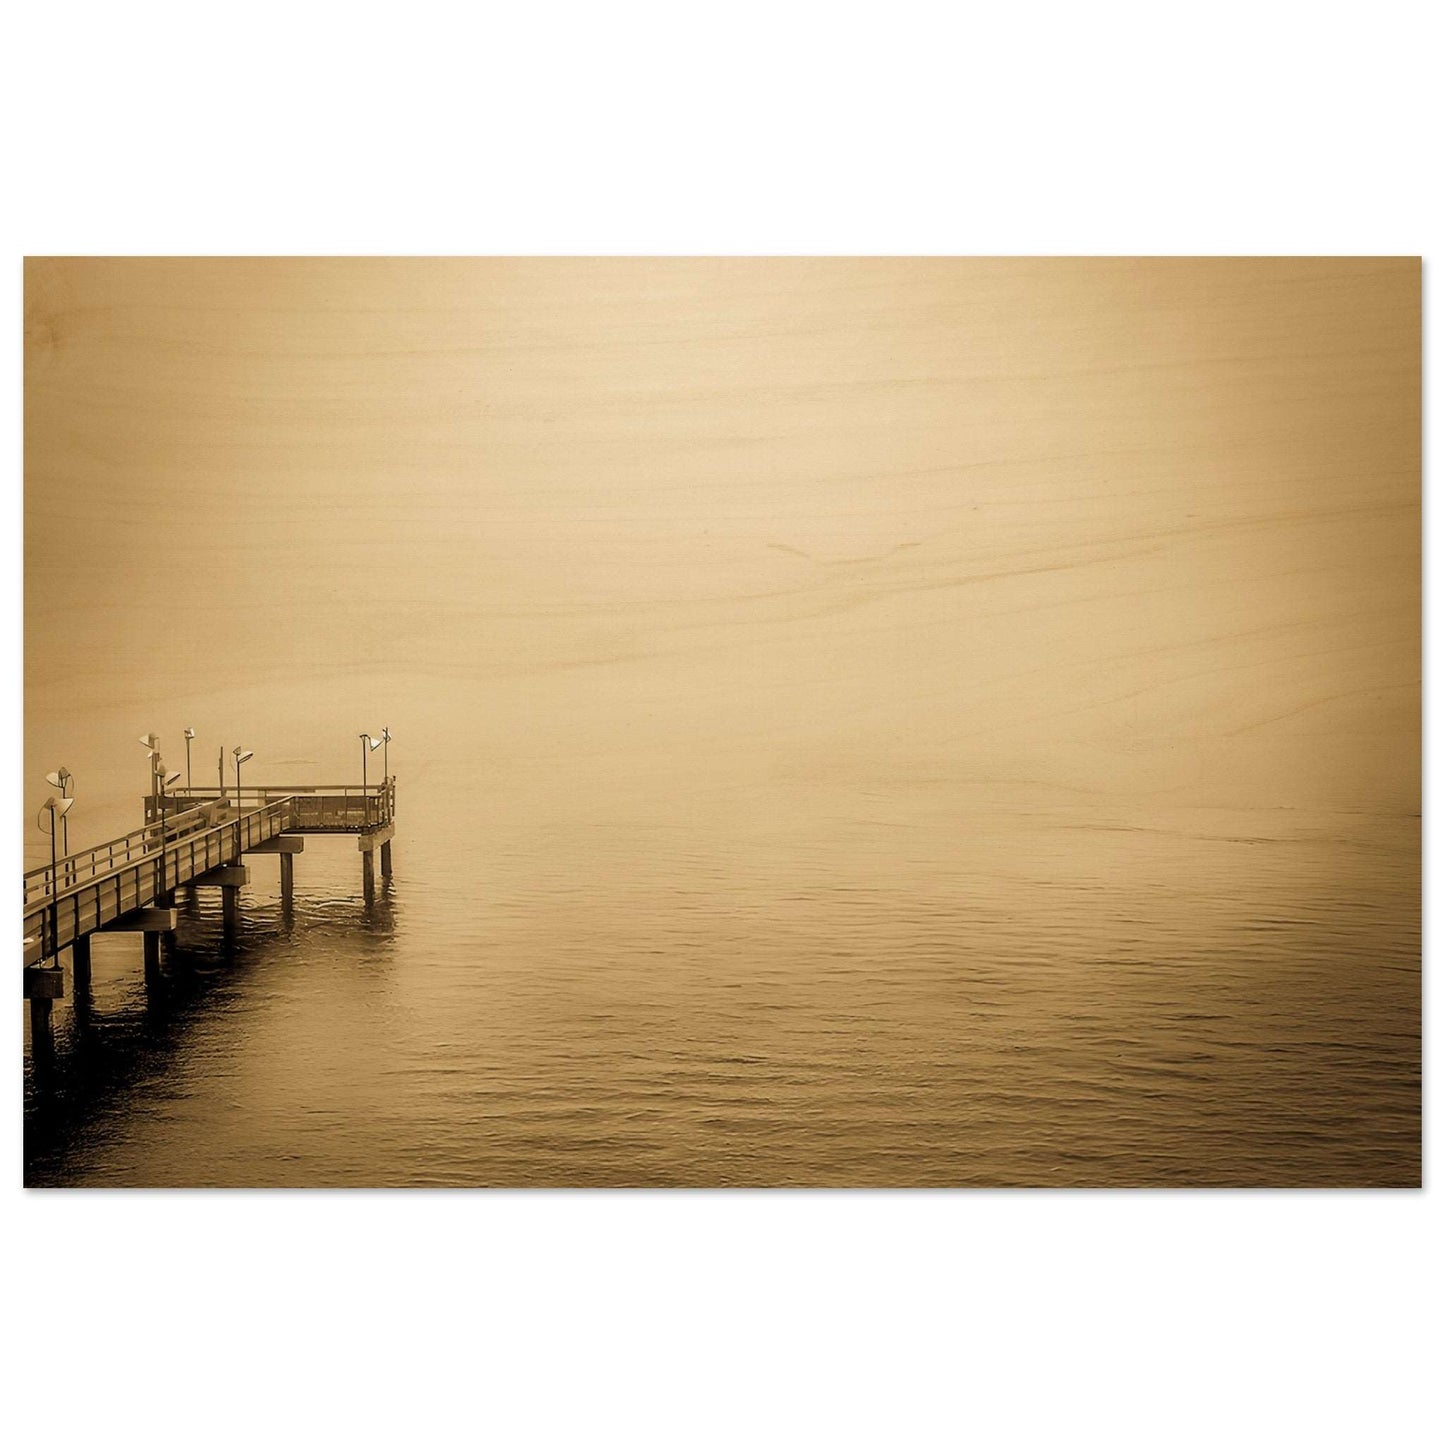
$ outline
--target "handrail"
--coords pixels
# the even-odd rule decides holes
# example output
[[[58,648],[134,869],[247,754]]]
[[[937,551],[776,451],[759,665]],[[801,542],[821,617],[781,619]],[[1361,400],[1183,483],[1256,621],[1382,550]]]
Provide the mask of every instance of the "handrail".
[[[260,794],[280,794],[350,793],[359,794],[364,790],[359,783],[329,785],[244,785],[241,790],[242,796]],[[233,786],[222,793],[220,789],[198,786],[191,788],[178,788],[170,790],[167,796],[173,799],[182,797],[214,799],[220,797],[236,797],[236,790]],[[394,788],[394,780],[366,784],[365,791],[369,794],[379,795],[390,787]]]
[[[274,785],[258,784],[225,791],[205,786],[174,790],[169,797],[183,797],[192,802],[225,800],[233,805],[264,804],[279,793],[295,797],[299,804],[318,804],[328,812],[340,814],[341,825],[354,820],[362,827],[383,826],[392,822],[395,805],[395,778],[388,778],[374,784],[304,785],[280,787]]]
[[[202,829],[193,825],[179,831],[172,830],[169,819],[164,827],[160,822],[146,825],[120,838],[56,861],[56,874],[74,879],[64,888],[56,891],[51,887],[32,893],[31,882],[43,879],[49,884],[53,882],[51,866],[47,865],[24,875],[26,890],[22,907],[27,916],[72,897],[81,891],[125,871],[126,867],[174,853],[178,855],[202,839],[235,828],[239,820],[292,803],[289,796],[270,800],[267,808],[233,816]],[[63,865],[91,859],[91,872],[83,878],[75,876],[80,871]],[[147,842],[164,833],[161,847],[147,846]],[[102,870],[98,865],[103,851],[107,856],[107,866]],[[141,840],[140,852],[133,851],[134,840]],[[192,812],[199,814],[200,809],[187,809],[180,817]],[[116,851],[123,846],[124,854],[118,857]]]
[[[88,878],[67,889],[25,906],[23,914],[26,962],[55,954],[72,940],[170,891],[175,887],[232,858],[238,861],[247,848],[286,829],[294,801],[288,797],[275,800],[265,808],[239,813],[203,829],[189,831],[97,877]]]
[[[149,823],[123,836],[58,858],[54,866],[55,874],[77,880],[82,871],[89,869],[88,878],[101,876],[101,854],[105,855],[105,871],[137,856],[136,847],[140,848],[140,856],[146,856],[153,838],[163,827],[167,837],[181,836],[204,821],[198,807],[180,811],[162,822]],[[33,883],[45,881],[44,896],[49,897],[52,865],[46,864],[28,871],[23,876],[25,901],[29,901]],[[193,813],[197,815],[185,828],[178,831],[175,825]]]
[[[246,787],[237,794],[203,787],[173,790],[166,800],[184,804],[174,812],[159,816],[123,836],[68,855],[23,874],[23,906],[28,910],[75,896],[75,892],[134,863],[163,854],[171,842],[201,836],[199,830],[209,825],[212,830],[235,826],[236,819],[284,802],[293,809],[295,826],[304,827],[307,822],[320,830],[355,831],[391,824],[395,807],[395,779],[391,777],[375,784],[307,785],[282,789],[271,785]],[[204,815],[202,805],[222,803],[232,815],[220,824]]]

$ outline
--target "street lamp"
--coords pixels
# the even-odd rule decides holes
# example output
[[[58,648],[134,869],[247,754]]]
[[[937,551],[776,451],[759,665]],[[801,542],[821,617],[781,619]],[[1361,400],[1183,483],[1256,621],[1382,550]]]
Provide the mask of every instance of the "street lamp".
[[[140,744],[146,748],[151,761],[152,769],[151,785],[152,813],[155,809],[157,796],[157,771],[160,766],[158,753],[159,741],[156,734],[148,734],[139,738]]]
[[[46,782],[52,786],[60,789],[62,801],[69,797],[68,789],[74,777],[67,768],[62,765],[59,769],[46,775]],[[68,820],[62,812],[62,854],[68,857]]]
[[[37,817],[37,826],[49,833],[51,842],[50,894],[52,899],[51,910],[51,954],[58,953],[58,892],[56,826],[57,815],[62,821],[73,804],[73,799],[50,796],[42,806]]]
[[[164,829],[167,812],[167,790],[177,782],[182,775],[178,770],[161,776],[159,784],[161,812],[161,820]]]
[[[178,771],[167,774],[162,771],[159,780],[160,804],[160,858],[159,862],[160,892],[163,896],[167,892],[166,881],[166,799],[167,789],[180,779],[182,773]]]
[[[369,823],[369,800],[367,794],[367,760],[370,753],[382,744],[380,739],[372,738],[368,733],[362,732],[359,736],[362,746],[363,776],[363,800],[364,820]]]
[[[184,730],[184,736],[186,743],[186,782],[187,790],[190,791],[192,786],[191,771],[191,743],[196,735],[194,728],[187,726]]]
[[[239,813],[241,807],[241,765],[255,755],[252,750],[244,750],[238,746],[233,749],[235,765],[237,788],[237,808]]]
[[[381,738],[383,745],[385,784],[385,790],[389,799],[391,776],[389,770],[389,743],[391,736],[389,728],[384,726],[381,733]]]

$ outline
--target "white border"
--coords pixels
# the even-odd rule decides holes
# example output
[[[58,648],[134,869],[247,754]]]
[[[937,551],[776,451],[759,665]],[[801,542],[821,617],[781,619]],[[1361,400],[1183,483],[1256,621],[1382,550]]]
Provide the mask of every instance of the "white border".
[[[722,7],[660,5],[372,8],[325,5],[31,7],[14,23],[3,103],[12,152],[6,304],[18,329],[21,253],[931,253],[1435,253],[1440,233],[1424,6],[1387,3],[1336,15],[1305,5],[942,7],[739,4]],[[1389,1195],[122,1195],[19,1192],[18,1063],[12,1054],[7,1193],[10,1421],[62,1441],[134,1430],[150,1439],[338,1438],[913,1439],[948,1432],[995,1440],[1418,1439],[1438,1372],[1441,1269],[1438,1192]],[[8,675],[19,681],[19,487],[7,496]],[[19,475],[19,347],[10,347],[12,456]],[[19,756],[19,717],[10,709],[7,755]],[[0,864],[19,868],[13,831]]]

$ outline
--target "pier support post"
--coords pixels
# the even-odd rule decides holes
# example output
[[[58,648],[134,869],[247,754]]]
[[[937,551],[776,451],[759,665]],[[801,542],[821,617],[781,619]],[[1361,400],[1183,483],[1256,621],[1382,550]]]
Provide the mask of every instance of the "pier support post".
[[[148,989],[155,988],[161,981],[160,965],[161,959],[160,932],[148,931],[143,934],[144,964],[144,976],[145,984]]]
[[[283,914],[291,913],[294,897],[294,855],[304,850],[305,836],[293,833],[283,833],[246,848],[246,854],[278,854],[280,861],[281,902]]]
[[[24,993],[30,1008],[32,1060],[37,1071],[47,1070],[54,1064],[54,1045],[51,1016],[54,998],[63,997],[64,975],[58,965],[25,967],[24,972]]]
[[[144,975],[146,987],[153,990],[160,982],[161,934],[174,932],[177,925],[177,914],[174,908],[147,906],[131,912],[105,925],[101,931],[107,933],[130,933],[139,932],[143,933]]]
[[[358,847],[363,859],[363,886],[366,899],[371,902],[374,892],[376,863],[375,858],[377,851],[381,851],[383,876],[390,877],[390,842],[394,831],[391,825],[387,824],[361,832],[358,838]]]
[[[223,932],[228,936],[234,932],[239,922],[239,901],[240,889],[249,882],[249,869],[244,865],[223,865],[199,876],[196,881],[198,887],[219,887],[222,895]]]
[[[87,934],[76,938],[71,946],[73,980],[78,1003],[81,996],[89,991],[91,983],[91,937]]]

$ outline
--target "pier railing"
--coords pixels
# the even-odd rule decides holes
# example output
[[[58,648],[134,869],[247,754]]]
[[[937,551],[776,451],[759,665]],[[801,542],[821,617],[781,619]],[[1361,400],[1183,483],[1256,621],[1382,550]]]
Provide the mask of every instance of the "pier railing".
[[[60,860],[53,871],[49,865],[25,874],[24,955],[26,964],[56,953],[76,938],[153,902],[156,898],[222,865],[239,862],[244,852],[280,834],[292,824],[293,800],[287,796],[215,821],[220,812],[194,806],[174,818],[151,824],[121,838]]]
[[[290,826],[298,831],[323,832],[356,832],[391,824],[395,809],[395,779],[363,787],[357,784],[285,786],[270,785],[228,790],[224,797],[243,811],[266,806],[281,796],[293,802],[293,817]],[[223,796],[218,789],[193,788],[176,790],[168,796],[170,806],[194,807],[199,804],[219,802]],[[155,816],[147,799],[146,814],[148,819]]]
[[[81,935],[101,927],[217,867],[239,861],[246,851],[287,831],[307,833],[359,833],[388,838],[395,807],[395,781],[390,779],[374,785],[307,785],[284,789],[269,785],[222,792],[218,789],[180,789],[158,798],[145,798],[145,825],[123,836],[72,854],[24,874],[24,950],[26,963],[54,954]]]
[[[119,867],[147,856],[159,849],[163,829],[158,820],[120,837],[58,859],[53,873],[49,863],[24,874],[24,903],[27,907],[37,901],[48,901],[52,895],[113,872]],[[214,824],[225,810],[212,807],[192,806],[172,814],[164,821],[164,836],[172,841]]]

